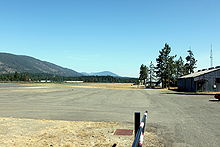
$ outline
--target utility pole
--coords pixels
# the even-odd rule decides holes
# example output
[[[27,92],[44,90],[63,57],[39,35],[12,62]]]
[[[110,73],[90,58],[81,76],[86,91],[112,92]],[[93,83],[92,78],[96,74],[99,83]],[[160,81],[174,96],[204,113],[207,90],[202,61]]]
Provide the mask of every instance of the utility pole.
[[[212,48],[212,43],[211,45],[210,57],[210,61],[211,63],[210,64],[212,68],[213,66],[213,61]]]

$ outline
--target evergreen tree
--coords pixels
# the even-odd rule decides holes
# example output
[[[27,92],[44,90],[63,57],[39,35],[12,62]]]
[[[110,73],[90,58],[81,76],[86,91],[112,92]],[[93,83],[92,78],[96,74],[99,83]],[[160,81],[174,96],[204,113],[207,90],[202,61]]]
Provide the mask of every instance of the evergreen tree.
[[[146,66],[147,65],[142,64],[140,68],[140,73],[139,80],[144,82],[143,83],[146,87],[146,83],[148,76],[148,70]]]
[[[167,68],[168,75],[167,86],[170,87],[172,85],[173,86],[175,82],[175,76],[174,78],[175,70],[175,64],[173,63],[175,63],[174,59],[176,56],[177,55],[173,56],[169,56],[168,61],[168,70]]]
[[[153,83],[152,82],[156,80],[155,70],[154,63],[153,65],[152,60],[149,67],[149,85],[152,89],[153,85]]]
[[[175,66],[174,81],[175,86],[177,86],[177,82],[178,78],[184,75],[185,73],[185,69],[184,62],[181,56],[180,57],[179,59],[175,61],[174,66]]]
[[[189,53],[187,57],[186,58],[185,70],[185,74],[187,74],[194,73],[194,69],[197,67],[195,66],[197,61],[194,57],[194,53],[193,55],[192,50],[188,50],[187,52]]]
[[[175,56],[171,56],[169,55],[171,51],[171,47],[166,43],[164,47],[161,51],[159,51],[160,54],[156,60],[157,62],[156,70],[157,69],[156,73],[159,78],[160,78],[160,82],[162,82],[162,87],[164,88],[169,87],[172,79],[173,79],[174,67],[174,60]]]
[[[57,75],[53,75],[44,73],[35,73],[37,74],[29,73],[16,73],[18,74],[13,73],[9,73],[7,74],[0,74],[0,81],[14,81],[16,76],[17,78],[18,76],[18,80],[16,81],[27,81],[38,82],[41,80],[49,80],[53,82],[73,81],[77,81],[92,82],[97,82],[118,83],[138,83],[138,78],[117,77],[107,76],[91,76],[73,77],[65,77]]]
[[[15,72],[14,75],[13,80],[15,81],[19,81],[19,76],[18,72]]]

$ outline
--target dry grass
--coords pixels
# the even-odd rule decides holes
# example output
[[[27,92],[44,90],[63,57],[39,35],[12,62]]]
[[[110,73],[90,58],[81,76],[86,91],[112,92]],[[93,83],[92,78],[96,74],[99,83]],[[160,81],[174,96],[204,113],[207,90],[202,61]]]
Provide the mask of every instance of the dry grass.
[[[133,136],[121,136],[113,135],[115,129],[122,128],[126,128],[127,126],[119,123],[113,122],[94,122],[72,121],[64,121],[42,120],[27,119],[5,118],[0,118],[0,146],[9,147],[13,146],[20,147],[42,147],[46,146],[51,147],[89,147],[87,146],[94,147],[111,147],[115,142],[117,145],[117,147],[127,147],[131,146],[133,140]],[[151,133],[145,133],[145,142],[144,146],[153,146],[158,147],[163,146],[156,135]]]
[[[95,88],[112,89],[123,89],[121,90],[126,89],[124,90],[128,89],[130,90],[133,89],[137,89],[137,85],[133,85],[132,83],[76,83],[68,84],[60,83],[62,84],[54,83],[31,83],[27,84],[23,84],[24,86],[39,87],[71,87],[88,88]]]

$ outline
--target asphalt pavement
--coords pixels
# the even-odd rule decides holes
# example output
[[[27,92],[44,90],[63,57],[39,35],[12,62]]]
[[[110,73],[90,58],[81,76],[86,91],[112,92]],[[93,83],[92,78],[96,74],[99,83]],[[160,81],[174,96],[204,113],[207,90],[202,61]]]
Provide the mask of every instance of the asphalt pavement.
[[[7,85],[6,87],[0,85],[0,117],[32,118],[37,119],[68,120],[81,121],[113,121],[125,123],[131,126],[133,125],[133,117],[134,112],[144,112],[146,109],[149,113],[147,123],[147,130],[155,133],[161,137],[166,146],[183,147],[187,146],[192,147],[218,147],[220,144],[220,103],[217,101],[210,101],[208,100],[214,96],[206,95],[192,95],[185,93],[181,93],[165,90],[139,89],[141,90],[121,89],[108,89],[94,88],[60,87],[11,87]]]

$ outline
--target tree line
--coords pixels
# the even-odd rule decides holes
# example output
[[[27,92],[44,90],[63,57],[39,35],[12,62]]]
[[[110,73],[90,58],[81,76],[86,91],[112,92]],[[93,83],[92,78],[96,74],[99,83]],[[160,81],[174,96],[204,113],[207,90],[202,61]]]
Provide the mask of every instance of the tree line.
[[[156,59],[156,65],[155,67],[152,61],[149,66],[148,68],[146,65],[142,64],[140,68],[140,72],[139,81],[146,85],[150,87],[152,87],[159,84],[160,83],[162,84],[162,88],[164,88],[172,86],[177,86],[177,81],[179,77],[189,74],[194,72],[194,70],[196,67],[196,62],[197,62],[191,49],[187,50],[188,54],[185,58],[185,62],[181,56],[177,59],[176,60],[177,55],[170,55],[171,51],[171,47],[166,43],[164,47],[159,51],[159,55]]]
[[[138,79],[139,78],[129,78],[121,77],[103,76],[90,76],[72,77],[67,77],[56,75],[49,74],[43,73],[22,73],[14,72],[16,73],[5,74],[1,74],[0,77],[0,81],[17,81],[34,82],[40,82],[41,80],[53,82],[57,82],[72,81],[76,81],[91,82],[108,83],[137,83]]]

